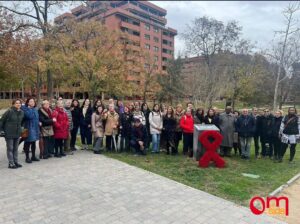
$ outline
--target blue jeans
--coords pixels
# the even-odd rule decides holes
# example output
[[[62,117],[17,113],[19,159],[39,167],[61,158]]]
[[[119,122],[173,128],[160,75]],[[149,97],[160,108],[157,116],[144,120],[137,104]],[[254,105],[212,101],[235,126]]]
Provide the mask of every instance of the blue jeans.
[[[159,152],[160,140],[160,134],[152,134],[152,152]]]
[[[246,158],[250,158],[250,153],[251,143],[252,137],[240,137],[241,148],[242,156],[245,156]]]

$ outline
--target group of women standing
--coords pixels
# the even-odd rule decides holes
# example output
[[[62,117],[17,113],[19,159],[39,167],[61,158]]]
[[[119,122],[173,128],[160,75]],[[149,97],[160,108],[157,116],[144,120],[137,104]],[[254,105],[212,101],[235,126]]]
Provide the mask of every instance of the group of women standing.
[[[12,107],[2,117],[0,121],[0,129],[4,134],[7,146],[7,155],[9,163],[9,168],[17,168],[22,166],[18,161],[18,144],[24,140],[24,150],[26,157],[26,163],[31,163],[54,156],[59,158],[66,155],[65,151],[71,152],[76,150],[76,143],[78,131],[80,131],[82,150],[93,149],[95,154],[99,154],[104,148],[104,137],[106,150],[130,151],[132,147],[144,156],[148,150],[152,153],[159,153],[164,148],[167,154],[176,155],[181,140],[183,139],[183,154],[193,157],[193,140],[194,124],[213,124],[219,127],[221,118],[214,109],[209,109],[205,115],[203,109],[199,108],[194,112],[193,104],[188,103],[186,109],[179,103],[176,107],[154,104],[151,111],[146,103],[133,102],[125,105],[120,101],[109,100],[107,106],[99,99],[95,100],[92,107],[90,99],[85,99],[81,106],[78,100],[67,100],[64,106],[63,99],[58,99],[55,106],[51,106],[48,100],[44,100],[40,108],[36,108],[36,104],[34,98],[28,98],[25,103],[18,99],[13,101]],[[291,146],[291,158],[295,156],[296,141],[299,136],[300,122],[295,110],[290,109],[288,117],[283,117],[279,114],[272,118],[266,110],[263,116],[258,116],[253,112],[250,117],[255,123],[256,130],[251,133],[255,136],[258,131],[262,144],[262,155],[265,156],[266,143],[271,143],[270,139],[274,139],[274,154],[280,162],[289,143]],[[236,114],[236,119],[243,125],[250,124],[247,111],[242,115]],[[237,126],[238,133],[242,138],[244,130],[251,130],[242,126]],[[36,157],[36,144],[39,140],[40,156]],[[149,148],[152,141],[152,149]],[[280,154],[278,147],[282,149]]]

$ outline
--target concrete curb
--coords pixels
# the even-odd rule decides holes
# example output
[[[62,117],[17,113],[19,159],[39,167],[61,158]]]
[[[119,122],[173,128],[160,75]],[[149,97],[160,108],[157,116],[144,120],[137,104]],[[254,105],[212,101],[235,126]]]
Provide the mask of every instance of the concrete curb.
[[[282,185],[269,194],[269,196],[274,196],[278,194],[284,190],[286,188],[291,185],[297,180],[300,178],[300,173],[299,173],[293,177],[288,181],[287,182],[287,183]]]

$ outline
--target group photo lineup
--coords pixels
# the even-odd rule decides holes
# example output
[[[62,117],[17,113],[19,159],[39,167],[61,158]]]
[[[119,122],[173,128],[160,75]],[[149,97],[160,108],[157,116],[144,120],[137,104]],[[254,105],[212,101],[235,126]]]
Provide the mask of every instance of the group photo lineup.
[[[0,224],[152,224],[298,224],[300,219],[300,107],[300,1],[150,1],[132,0],[110,1],[0,1]]]

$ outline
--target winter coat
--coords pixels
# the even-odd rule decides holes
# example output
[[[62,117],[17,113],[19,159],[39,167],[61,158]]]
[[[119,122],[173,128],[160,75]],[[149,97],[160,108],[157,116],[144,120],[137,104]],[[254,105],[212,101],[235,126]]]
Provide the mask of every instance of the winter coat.
[[[40,134],[39,120],[39,116],[38,112],[36,108],[31,108],[27,107],[24,105],[23,104],[21,108],[24,112],[24,128],[27,129],[28,129],[28,136],[25,140],[25,142],[34,142],[39,140]]]
[[[145,117],[146,123],[147,124],[145,124],[148,131],[150,131],[150,129],[149,116],[151,111],[149,109],[144,111],[143,112]]]
[[[282,122],[284,125],[284,129],[283,127],[282,133],[286,135],[299,135],[300,133],[300,118],[296,115],[292,116],[294,117],[289,117],[288,115],[283,118]]]
[[[144,113],[141,111],[134,111],[132,113],[133,115],[133,119],[137,118],[137,120],[138,118],[145,127],[146,124],[146,119]]]
[[[71,108],[64,108],[65,112],[67,113],[69,124],[69,130],[70,132],[73,128],[73,124],[72,113],[70,109]]]
[[[175,117],[168,117],[166,114],[163,118],[163,127],[165,131],[167,134],[168,136],[168,133],[175,132],[176,130],[176,125],[177,125]]]
[[[51,109],[49,107],[50,112],[50,116],[45,109],[41,108],[38,110],[39,116],[39,120],[42,124],[41,128],[41,135],[44,137],[52,136],[54,135],[53,126],[54,121],[53,123],[52,113],[53,113]]]
[[[260,137],[264,139],[268,139],[272,137],[272,129],[274,125],[274,119],[273,115],[268,115],[270,116],[261,116],[259,123],[260,126],[258,127],[260,132]]]
[[[215,116],[209,117],[211,116],[206,115],[204,118],[204,123],[206,124],[217,125],[216,118]]]
[[[150,130],[150,134],[161,134],[161,133],[163,126],[163,117],[161,113],[159,112],[151,111],[153,112],[150,112],[149,116]],[[161,130],[158,130],[159,129]]]
[[[257,136],[257,138],[260,134],[260,130],[259,129],[261,120],[261,116],[259,115],[254,115],[252,114],[253,117],[255,122],[255,132],[254,136]]]
[[[72,111],[71,109],[72,116],[73,126],[75,127],[79,127],[80,123],[81,115],[81,109],[78,107],[74,107]]]
[[[283,117],[281,116],[279,117],[274,117],[274,120],[272,128],[272,137],[279,138],[279,135],[280,127]]]
[[[235,123],[236,132],[238,132],[238,136],[243,137],[253,137],[255,133],[255,121],[253,116],[249,115],[246,116],[242,115],[239,117],[238,117]]]
[[[92,131],[94,135],[94,137],[98,138],[100,137],[104,137],[104,129],[103,116],[102,114],[98,114],[94,112],[92,115],[92,121],[91,123],[92,127]]]
[[[229,114],[223,113],[219,115],[218,121],[218,125],[220,129],[220,133],[222,134],[223,138],[221,145],[221,146],[226,147],[233,147],[234,136],[235,128],[235,118],[233,114],[231,113]]]
[[[69,135],[69,122],[67,114],[64,109],[65,108],[59,108],[57,107],[54,111],[52,115],[53,118],[57,118],[55,119],[58,121],[54,122],[54,138],[57,139],[67,139]]]
[[[138,142],[136,141],[141,141],[145,143],[146,141],[147,136],[146,127],[144,125],[140,124],[141,125],[137,127],[135,126],[132,127],[131,136],[131,140],[135,141]]]
[[[22,110],[16,111],[18,110],[14,107],[11,107],[11,109],[7,110],[3,115],[0,120],[0,132],[2,132],[2,130],[5,134],[5,138],[19,138],[21,134],[22,128],[22,124],[24,116],[24,112]]]
[[[182,113],[178,113],[176,110],[175,112],[176,126],[176,132],[182,132],[182,130],[180,126],[180,121],[185,112],[183,111],[180,112]]]
[[[91,127],[91,119],[93,111],[94,110],[90,107],[88,107],[86,112],[84,116],[83,112],[83,108],[81,108],[80,113],[80,126],[83,128],[88,128],[89,124]]]
[[[120,122],[120,128],[121,136],[124,137],[129,137],[131,133],[131,129],[133,120],[133,117],[131,113],[123,113],[122,115],[121,113],[119,124]]]
[[[197,116],[197,113],[194,117],[194,124],[200,124],[204,123],[204,117],[200,116],[202,115]]]
[[[110,136],[114,135],[113,134],[117,135],[118,133],[119,117],[118,113],[116,112],[110,113],[112,112],[106,112],[104,116],[104,120],[106,120],[105,127],[105,135]],[[113,128],[113,126],[116,126],[116,128]]]
[[[184,134],[185,133],[193,133],[194,131],[194,120],[192,115],[183,115],[180,121],[180,126],[182,129]]]

